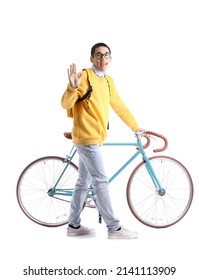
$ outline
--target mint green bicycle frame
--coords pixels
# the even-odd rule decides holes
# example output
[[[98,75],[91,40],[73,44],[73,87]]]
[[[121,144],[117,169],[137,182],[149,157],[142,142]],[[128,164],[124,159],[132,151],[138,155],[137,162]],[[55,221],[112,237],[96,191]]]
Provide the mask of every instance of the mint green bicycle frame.
[[[137,143],[107,143],[109,142],[102,144],[105,146],[133,146],[138,147],[138,151],[134,154],[113,174],[109,180],[109,182],[112,182],[129,164],[140,154],[142,154],[142,158],[145,163],[146,168],[152,180],[155,187],[160,195],[164,195],[165,191],[162,187],[151,165],[150,161],[146,155],[144,149],[143,145],[138,135],[136,135],[137,139]],[[73,145],[73,147],[70,154],[71,155],[66,158],[66,165],[52,188],[48,191],[50,196],[59,195],[72,196],[73,192],[73,190],[69,189],[61,189],[61,190],[56,188],[64,173],[72,161],[77,151],[76,150]],[[88,198],[90,198],[94,195],[94,191],[92,185],[92,183],[90,187],[91,193],[92,194],[88,194]]]

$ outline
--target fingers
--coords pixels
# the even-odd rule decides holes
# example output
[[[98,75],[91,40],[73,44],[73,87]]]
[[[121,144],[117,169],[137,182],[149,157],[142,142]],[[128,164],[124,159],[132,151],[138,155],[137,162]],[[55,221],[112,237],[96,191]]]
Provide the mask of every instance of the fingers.
[[[75,73],[76,75],[76,63],[75,65],[74,63],[70,65],[70,74],[71,74]]]
[[[78,87],[79,83],[80,83],[81,77],[78,77],[78,74],[76,72],[76,64],[74,63],[72,63],[67,70],[69,82],[72,87],[74,88]]]
[[[76,73],[76,64],[73,63],[72,66],[73,64],[73,72]]]
[[[135,131],[138,132],[145,132],[146,130],[142,128],[139,128]]]
[[[74,74],[76,74],[76,64],[72,63],[74,64],[71,64],[67,70],[68,78],[70,83],[71,83],[71,79]]]

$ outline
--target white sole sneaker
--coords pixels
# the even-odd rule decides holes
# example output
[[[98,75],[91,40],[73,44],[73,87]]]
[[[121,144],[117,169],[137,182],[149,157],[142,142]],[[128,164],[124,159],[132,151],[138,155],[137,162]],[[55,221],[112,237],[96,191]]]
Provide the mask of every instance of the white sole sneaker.
[[[108,239],[134,239],[138,238],[139,235],[138,232],[131,231],[123,227],[121,227],[121,229],[117,231],[108,231]]]
[[[95,230],[93,229],[88,228],[84,226],[80,226],[80,228],[76,229],[73,228],[69,226],[67,228],[67,236],[73,237],[76,236],[94,236],[95,234]]]

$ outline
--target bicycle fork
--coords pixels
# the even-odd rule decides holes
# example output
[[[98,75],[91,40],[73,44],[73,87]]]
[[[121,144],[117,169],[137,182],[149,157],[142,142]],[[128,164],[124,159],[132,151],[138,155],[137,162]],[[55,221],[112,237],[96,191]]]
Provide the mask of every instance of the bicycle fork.
[[[145,166],[151,178],[151,181],[152,179],[154,185],[157,190],[159,195],[162,196],[164,196],[166,192],[165,193],[165,189],[161,186],[161,184],[158,179],[151,164],[149,159],[144,155],[143,154],[143,159],[145,163]]]

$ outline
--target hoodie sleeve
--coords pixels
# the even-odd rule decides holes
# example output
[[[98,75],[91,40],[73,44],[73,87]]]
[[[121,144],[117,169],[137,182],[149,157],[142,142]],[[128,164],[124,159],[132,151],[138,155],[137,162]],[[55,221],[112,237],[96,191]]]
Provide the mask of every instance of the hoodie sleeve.
[[[111,77],[109,77],[110,83],[111,97],[110,102],[111,106],[118,116],[122,119],[124,123],[134,131],[136,131],[139,127],[134,117],[131,113],[129,109],[122,100],[117,92],[115,85]]]
[[[78,98],[78,89],[76,88],[72,88],[69,83],[67,87],[67,88],[63,95],[61,100],[61,104],[64,109],[69,109],[73,107],[76,102]]]

